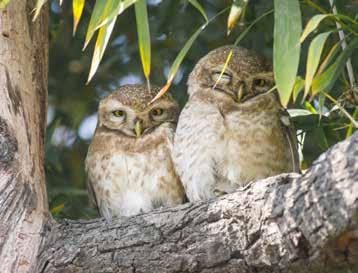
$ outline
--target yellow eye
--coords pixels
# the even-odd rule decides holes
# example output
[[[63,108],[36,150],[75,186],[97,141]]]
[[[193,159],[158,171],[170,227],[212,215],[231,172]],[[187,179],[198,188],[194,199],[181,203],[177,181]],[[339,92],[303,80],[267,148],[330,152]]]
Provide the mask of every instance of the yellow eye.
[[[261,87],[267,86],[266,85],[266,81],[262,79],[256,79],[254,82],[255,85]]]
[[[124,111],[120,110],[116,110],[111,113],[116,117],[123,117],[125,115]]]
[[[155,108],[151,110],[152,115],[154,116],[158,116],[162,115],[164,111],[162,110],[164,109],[159,108]]]

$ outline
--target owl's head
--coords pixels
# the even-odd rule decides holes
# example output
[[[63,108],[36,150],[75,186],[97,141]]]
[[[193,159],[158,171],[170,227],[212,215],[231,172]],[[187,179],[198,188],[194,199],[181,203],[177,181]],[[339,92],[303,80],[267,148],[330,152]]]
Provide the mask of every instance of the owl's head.
[[[274,82],[271,64],[264,58],[254,52],[244,48],[232,46],[224,46],[211,51],[198,62],[189,77],[188,83],[190,96],[197,92],[213,92],[222,97],[229,98],[239,103],[243,103],[250,99],[268,91],[274,86]],[[223,74],[221,75],[229,53],[232,48],[233,54],[230,61]]]
[[[101,128],[118,131],[130,137],[139,137],[148,134],[158,127],[165,123],[176,123],[179,115],[179,107],[175,100],[168,94],[165,95],[150,105],[150,102],[161,89],[152,85],[149,91],[146,85],[126,85],[121,87],[116,91],[112,93],[100,101],[99,108],[99,120],[98,127]]]

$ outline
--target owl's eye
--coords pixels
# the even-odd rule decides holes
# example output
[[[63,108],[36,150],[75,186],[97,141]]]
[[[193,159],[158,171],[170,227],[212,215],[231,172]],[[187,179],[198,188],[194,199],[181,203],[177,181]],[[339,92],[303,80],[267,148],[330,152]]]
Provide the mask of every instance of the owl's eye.
[[[215,83],[220,82],[220,84],[230,84],[232,77],[232,75],[226,72],[218,71],[213,71],[212,75],[212,79]]]
[[[267,81],[263,79],[255,79],[254,81],[254,85],[259,87],[263,87],[267,85]]]
[[[151,110],[152,117],[153,116],[161,116],[163,114],[164,110],[161,108],[155,108]]]
[[[126,113],[122,110],[116,110],[112,112],[113,116],[118,117],[123,117],[125,114]]]

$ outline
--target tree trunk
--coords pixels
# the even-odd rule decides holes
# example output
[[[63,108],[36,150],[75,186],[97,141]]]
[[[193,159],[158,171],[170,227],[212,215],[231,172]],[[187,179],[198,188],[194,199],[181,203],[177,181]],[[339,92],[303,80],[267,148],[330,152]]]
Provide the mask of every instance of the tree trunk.
[[[213,272],[350,272],[358,272],[358,241],[353,242],[358,238],[358,132],[348,141],[342,142],[321,156],[305,174],[285,174],[256,182],[237,192],[209,202],[182,205],[174,208],[164,209],[133,217],[117,219],[108,224],[102,219],[86,221],[73,221],[65,220],[52,227],[39,262],[38,272]]]
[[[25,272],[169,272],[350,272],[358,272],[358,132],[348,140],[338,144],[321,156],[305,174],[285,174],[255,182],[236,192],[208,202],[189,204],[155,211],[133,217],[116,219],[109,223],[101,219],[86,221],[74,221],[64,220],[58,224],[52,220],[48,211],[43,167],[44,161],[44,131],[46,111],[47,63],[47,15],[45,9],[35,23],[31,23],[30,12],[34,7],[35,0],[11,0],[9,6],[1,12],[0,21],[0,249],[0,273]]]
[[[35,0],[12,0],[5,10],[0,10],[0,272],[36,272],[35,267],[41,242],[43,238],[44,227],[49,215],[46,195],[44,171],[44,138],[47,97],[48,29],[47,25],[48,15],[45,9],[34,24],[32,21],[31,12],[35,6]]]

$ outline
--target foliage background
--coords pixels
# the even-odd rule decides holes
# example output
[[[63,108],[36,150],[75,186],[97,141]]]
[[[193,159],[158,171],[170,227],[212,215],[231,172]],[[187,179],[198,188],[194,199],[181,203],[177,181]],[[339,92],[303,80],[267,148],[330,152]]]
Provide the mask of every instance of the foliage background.
[[[138,48],[134,8],[132,7],[119,16],[103,59],[96,74],[91,82],[86,85],[94,44],[93,40],[86,50],[82,52],[83,44],[94,1],[86,1],[85,10],[75,37],[72,37],[72,10],[71,1],[65,1],[60,8],[58,1],[50,1],[50,34],[49,106],[46,148],[46,170],[50,207],[55,217],[80,218],[96,217],[97,213],[89,204],[85,187],[84,160],[96,121],[96,112],[99,99],[123,84],[145,83]],[[172,62],[189,37],[204,21],[200,14],[187,1],[149,0],[148,8],[152,45],[152,65],[151,82],[160,86],[164,84]],[[288,108],[297,108],[308,109],[313,115],[295,119],[297,128],[307,132],[303,148],[303,167],[309,166],[314,159],[332,145],[346,137],[349,122],[340,111],[336,111],[332,103],[325,101],[325,107],[319,107],[318,98],[310,102],[304,101],[299,97],[295,104],[290,104]],[[226,37],[226,22],[228,13],[224,14],[212,23],[198,38],[186,57],[170,90],[179,102],[182,107],[187,99],[186,90],[187,76],[197,61],[210,50],[226,44],[232,44],[245,27],[256,18],[273,6],[273,1],[259,0],[251,0],[243,23],[234,29],[230,36]],[[272,60],[273,32],[273,13],[259,22],[240,43],[241,46],[254,49]],[[344,76],[331,91],[331,95],[340,101],[351,115],[356,107],[346,96],[349,88]],[[209,18],[230,5],[233,1],[213,0],[201,1]],[[358,5],[353,1],[342,1],[336,1],[338,12],[353,17],[358,13]],[[307,0],[301,3],[303,25],[318,12],[309,5]],[[303,45],[300,62],[299,74],[304,76],[306,56],[310,38]],[[330,11],[329,0],[313,1],[325,9]],[[339,39],[336,33],[328,39],[328,49]],[[355,72],[357,71],[358,53],[351,56]],[[330,116],[319,115],[320,111],[324,114],[331,110]]]

